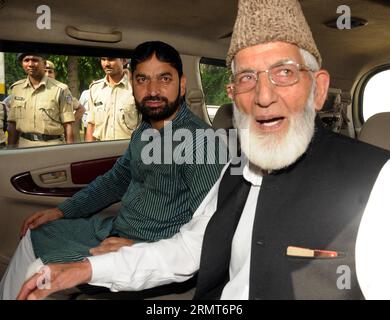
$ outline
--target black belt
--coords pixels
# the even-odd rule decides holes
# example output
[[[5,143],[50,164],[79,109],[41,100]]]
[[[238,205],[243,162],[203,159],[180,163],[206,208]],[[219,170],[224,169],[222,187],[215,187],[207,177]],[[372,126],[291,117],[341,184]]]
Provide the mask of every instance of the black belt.
[[[46,141],[58,139],[62,138],[62,135],[49,135],[45,134],[27,133],[21,133],[21,137],[22,137],[25,139],[32,141]]]

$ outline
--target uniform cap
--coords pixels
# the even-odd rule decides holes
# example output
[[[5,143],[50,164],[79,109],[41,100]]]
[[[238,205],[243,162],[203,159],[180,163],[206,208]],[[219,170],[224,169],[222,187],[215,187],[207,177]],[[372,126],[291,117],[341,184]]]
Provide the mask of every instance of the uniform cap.
[[[47,55],[45,54],[34,52],[27,52],[23,53],[18,53],[17,56],[18,61],[20,61],[21,62],[25,56],[31,55],[34,56],[38,56],[44,59],[48,58],[47,57]]]
[[[53,62],[49,60],[46,60],[45,69],[50,69],[54,70],[55,68],[55,66]]]
[[[281,41],[293,44],[310,52],[316,59],[321,67],[322,59],[314,40],[309,26],[305,18],[298,0],[239,0],[237,17],[234,27],[230,46],[226,60],[229,67],[233,59],[237,52],[244,48],[260,44],[271,42]]]

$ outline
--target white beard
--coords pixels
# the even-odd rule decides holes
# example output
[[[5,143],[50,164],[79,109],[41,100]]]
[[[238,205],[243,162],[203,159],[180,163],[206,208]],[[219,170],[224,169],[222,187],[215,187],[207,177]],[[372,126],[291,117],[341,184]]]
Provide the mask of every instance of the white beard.
[[[289,121],[287,133],[262,133],[253,126],[254,120],[253,116],[240,112],[234,103],[233,112],[233,122],[234,126],[237,130],[241,145],[241,149],[251,163],[263,170],[278,170],[293,164],[306,151],[314,133],[314,126],[316,113],[314,106],[314,93],[315,87],[313,87],[302,112],[297,113],[286,121]]]

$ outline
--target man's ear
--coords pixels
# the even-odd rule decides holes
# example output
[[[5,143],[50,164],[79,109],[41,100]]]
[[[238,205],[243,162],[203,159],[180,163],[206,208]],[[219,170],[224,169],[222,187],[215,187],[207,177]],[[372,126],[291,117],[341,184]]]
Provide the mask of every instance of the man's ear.
[[[233,86],[232,84],[228,84],[227,86],[226,84],[226,88],[227,96],[232,100],[234,100],[234,94],[233,90],[234,92]]]
[[[318,111],[322,109],[324,103],[327,97],[328,90],[330,81],[330,77],[329,73],[325,70],[322,69],[317,72],[314,73],[314,78],[316,82],[316,87],[314,101],[315,105],[315,109]]]
[[[186,80],[187,82],[185,75],[182,75],[180,81],[180,91],[182,98],[185,95],[186,91]]]

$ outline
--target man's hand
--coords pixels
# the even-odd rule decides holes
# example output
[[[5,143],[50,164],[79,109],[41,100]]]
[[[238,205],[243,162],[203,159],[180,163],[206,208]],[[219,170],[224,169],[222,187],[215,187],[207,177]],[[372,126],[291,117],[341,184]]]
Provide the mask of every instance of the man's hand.
[[[66,143],[69,144],[74,143],[73,128],[73,123],[75,122],[68,122],[63,124],[65,137]]]
[[[91,142],[96,141],[96,139],[93,135],[94,130],[95,128],[95,124],[89,123],[88,123],[86,132],[85,137],[85,142]]]
[[[78,124],[78,123],[82,118],[86,110],[79,102],[77,110],[76,108],[75,111],[74,115],[75,119],[75,123]]]
[[[120,248],[124,246],[129,246],[133,245],[134,241],[126,238],[116,237],[110,237],[101,242],[100,246],[90,249],[90,253],[93,255],[99,255],[107,253],[116,251]]]
[[[59,219],[63,217],[63,213],[57,208],[53,208],[45,210],[36,212],[31,215],[25,219],[22,225],[20,232],[20,237],[23,237],[26,233],[28,229],[34,229],[45,223]]]
[[[55,292],[71,288],[83,283],[87,283],[91,280],[92,270],[89,260],[85,260],[80,262],[61,264],[50,264],[42,267],[40,273],[37,273],[24,283],[17,297],[17,300],[36,300],[44,298]]]

